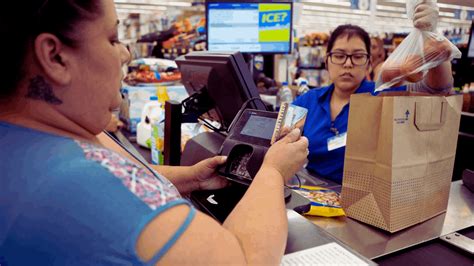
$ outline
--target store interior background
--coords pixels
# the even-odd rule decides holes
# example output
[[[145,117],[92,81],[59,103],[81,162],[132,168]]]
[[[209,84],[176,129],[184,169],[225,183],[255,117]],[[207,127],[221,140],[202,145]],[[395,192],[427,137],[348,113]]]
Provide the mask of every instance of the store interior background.
[[[385,48],[389,55],[394,48],[412,28],[412,23],[406,16],[405,0],[300,0],[294,2],[293,13],[293,53],[289,55],[265,58],[264,64],[265,74],[280,82],[287,81],[291,83],[298,66],[309,77],[309,85],[317,87],[328,83],[327,76],[324,70],[325,43],[329,34],[336,26],[349,23],[361,26],[373,36],[384,38]],[[176,1],[134,0],[115,0],[119,16],[122,23],[119,30],[119,36],[123,42],[132,46],[134,58],[152,56],[152,52],[157,43],[153,38],[142,38],[150,34],[169,31],[175,22],[182,23],[190,23],[184,31],[175,35],[173,39],[166,39],[161,53],[155,53],[154,56],[173,59],[192,50],[198,50],[205,49],[205,32],[196,34],[195,29],[204,23],[205,29],[205,1],[194,1],[190,0]],[[438,31],[443,32],[445,36],[462,49],[467,46],[471,22],[474,17],[474,1],[468,0],[440,0],[438,4],[440,8],[440,19],[438,25]],[[457,77],[455,86],[461,87],[470,82],[462,74]],[[140,40],[146,42],[139,44],[135,43]],[[275,62],[281,67],[274,66]]]
[[[314,88],[329,84],[329,78],[324,66],[325,46],[331,30],[342,24],[354,24],[363,27],[371,35],[384,39],[384,47],[389,55],[410,31],[413,27],[406,14],[405,0],[298,0],[293,2],[293,38],[291,54],[280,54],[252,55],[253,71],[258,71],[262,73],[260,78],[254,78],[262,94],[275,94],[283,82],[296,86],[295,79],[302,73],[309,82],[309,87]],[[120,22],[119,37],[128,47],[134,59],[153,57],[171,60],[193,51],[206,50],[205,1],[197,0],[168,1],[156,0],[115,0]],[[463,116],[461,123],[460,143],[458,145],[459,155],[456,164],[461,166],[456,168],[453,179],[460,179],[462,170],[469,164],[469,152],[473,150],[474,124],[474,60],[465,57],[472,24],[474,18],[474,0],[438,0],[439,16],[438,31],[443,34],[463,52],[463,58],[453,61],[454,88],[464,94]],[[163,75],[162,85],[172,89],[181,87],[179,76]],[[197,132],[194,128],[183,131],[182,145]],[[136,141],[135,132],[129,126],[126,134],[132,142]],[[174,97],[170,94],[169,98],[180,101],[184,98],[182,94],[185,88]],[[121,119],[130,125],[131,114],[121,115]],[[138,84],[129,77],[127,86],[134,86]]]

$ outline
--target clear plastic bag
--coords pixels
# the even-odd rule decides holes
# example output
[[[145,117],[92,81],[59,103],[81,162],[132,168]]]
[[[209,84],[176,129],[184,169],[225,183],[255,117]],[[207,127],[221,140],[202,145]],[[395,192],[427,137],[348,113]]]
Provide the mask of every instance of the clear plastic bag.
[[[415,27],[387,59],[382,66],[376,81],[376,92],[410,83],[415,83],[421,81],[429,70],[441,64],[446,61],[461,57],[461,53],[458,48],[454,45],[445,37],[437,33],[433,32],[437,22],[437,17],[433,17],[428,26],[422,28],[421,30]],[[409,19],[413,21],[415,10],[419,4],[428,1],[416,0],[407,0],[407,14]],[[436,0],[432,0],[428,3],[436,6]]]

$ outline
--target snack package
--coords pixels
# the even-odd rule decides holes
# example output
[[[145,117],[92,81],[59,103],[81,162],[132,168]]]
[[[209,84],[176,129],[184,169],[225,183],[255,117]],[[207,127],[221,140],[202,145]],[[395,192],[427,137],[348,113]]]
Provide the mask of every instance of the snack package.
[[[461,53],[458,48],[442,35],[434,32],[434,29],[437,22],[437,17],[433,16],[431,23],[431,27],[426,27],[422,29],[414,28],[383,64],[376,82],[376,93],[391,87],[397,87],[409,83],[415,83],[421,81],[424,77],[429,69],[436,67],[446,61],[461,57]],[[413,21],[415,9],[423,0],[407,0],[407,6],[406,6],[408,18]],[[429,0],[427,4],[436,5],[436,0]]]
[[[344,211],[341,206],[340,201],[340,195],[338,192],[321,187],[313,186],[303,186],[299,187],[292,187],[293,191],[294,191],[310,200],[311,204],[310,211],[304,214],[306,215],[317,216],[330,217],[343,216],[345,215]]]

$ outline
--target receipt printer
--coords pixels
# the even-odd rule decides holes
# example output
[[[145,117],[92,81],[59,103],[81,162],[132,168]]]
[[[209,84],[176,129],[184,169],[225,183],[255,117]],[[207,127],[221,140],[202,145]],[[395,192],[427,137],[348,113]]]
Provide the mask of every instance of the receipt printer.
[[[228,135],[221,147],[219,153],[221,155],[227,156],[227,161],[225,165],[221,166],[218,170],[219,174],[234,182],[245,185],[249,185],[260,168],[267,150],[270,146],[271,140],[277,119],[278,113],[251,109],[246,109],[239,115],[235,119],[232,124]]]

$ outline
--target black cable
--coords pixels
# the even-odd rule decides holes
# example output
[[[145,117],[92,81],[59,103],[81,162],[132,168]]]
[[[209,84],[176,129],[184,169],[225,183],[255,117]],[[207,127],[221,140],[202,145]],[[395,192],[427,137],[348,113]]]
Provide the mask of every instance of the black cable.
[[[265,107],[266,111],[269,111],[267,107],[266,106],[265,102],[259,97],[253,97],[245,101],[236,115],[234,119],[227,130],[228,133],[232,128],[234,125],[234,124],[238,119],[242,113],[247,107],[247,105],[251,102],[256,100],[260,100]]]
[[[296,179],[297,177],[298,184],[298,188],[301,188],[302,185],[301,180],[298,174],[296,172],[295,174]]]
[[[244,102],[243,106],[245,106],[245,109],[247,107],[248,103],[252,102],[253,101],[258,100],[265,106],[265,110],[267,111],[271,111],[267,108],[267,106],[263,100],[259,97],[253,97],[249,99],[245,102]]]
[[[215,126],[210,123],[204,119],[200,117],[198,118],[200,122],[201,122],[207,127],[217,133],[225,137],[228,136],[221,132],[224,130],[215,127]]]
[[[301,189],[302,184],[299,176],[297,176],[299,175],[295,173],[294,177],[295,176],[297,178],[298,184],[297,188],[300,189]],[[291,187],[285,184],[284,186],[289,189],[293,189],[293,187]]]

